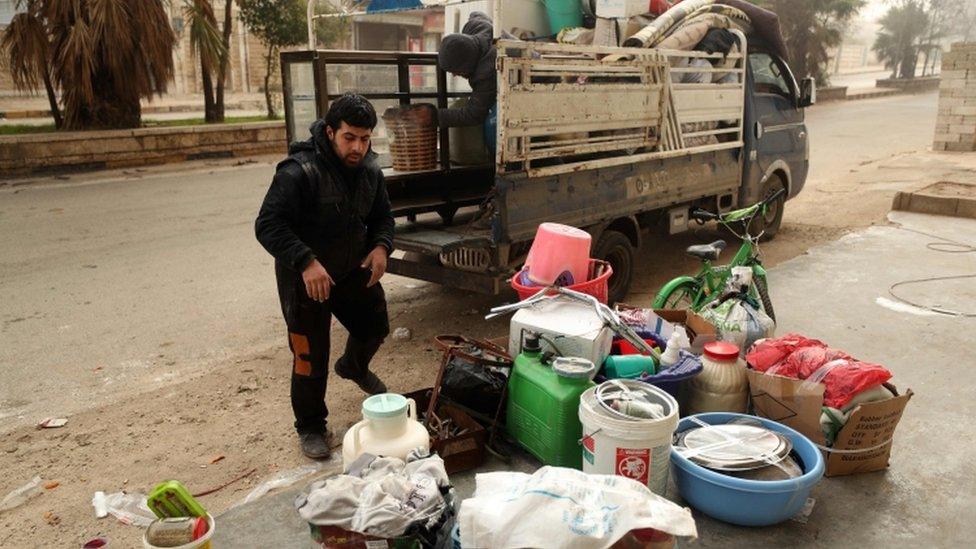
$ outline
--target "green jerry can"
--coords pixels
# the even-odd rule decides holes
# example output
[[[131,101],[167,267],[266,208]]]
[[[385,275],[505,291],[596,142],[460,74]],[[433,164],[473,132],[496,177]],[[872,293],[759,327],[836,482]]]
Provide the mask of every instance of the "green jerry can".
[[[542,362],[542,354],[538,336],[533,334],[527,334],[521,355],[516,358],[508,386],[507,427],[509,434],[527,450],[546,465],[582,469],[582,454],[579,442],[582,437],[582,427],[578,413],[581,394],[594,385],[591,380],[596,368],[589,360],[577,358],[557,358],[551,367]]]

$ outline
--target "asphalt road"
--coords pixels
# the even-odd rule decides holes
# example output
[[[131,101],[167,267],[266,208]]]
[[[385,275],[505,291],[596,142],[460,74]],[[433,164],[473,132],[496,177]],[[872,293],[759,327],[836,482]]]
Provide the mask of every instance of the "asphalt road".
[[[50,416],[62,416],[157,387],[211,367],[281,345],[285,339],[274,289],[272,261],[253,238],[253,220],[273,169],[273,159],[240,165],[217,162],[42,179],[0,188],[0,432]],[[931,146],[938,96],[929,94],[817,106],[808,112],[813,167],[806,191],[787,211],[787,221],[806,222],[820,187],[841,185],[845,176],[866,162]],[[418,288],[413,281],[391,277],[385,281],[392,303]]]

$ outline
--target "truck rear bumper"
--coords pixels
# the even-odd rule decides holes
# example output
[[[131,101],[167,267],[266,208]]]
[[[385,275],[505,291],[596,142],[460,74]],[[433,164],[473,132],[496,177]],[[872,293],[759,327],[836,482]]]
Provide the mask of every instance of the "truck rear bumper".
[[[402,276],[422,280],[456,288],[489,295],[498,295],[504,287],[504,276],[496,275],[475,273],[446,268],[442,266],[410,262],[391,257],[388,262],[388,272]]]

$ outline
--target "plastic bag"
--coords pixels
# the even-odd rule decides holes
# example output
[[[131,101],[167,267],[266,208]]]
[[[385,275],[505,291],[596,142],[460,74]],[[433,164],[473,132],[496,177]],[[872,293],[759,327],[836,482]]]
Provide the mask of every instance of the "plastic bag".
[[[473,497],[463,501],[458,517],[462,547],[516,548],[521,547],[608,548],[632,530],[649,528],[679,536],[697,537],[697,532],[691,512],[655,494],[639,482],[625,477],[606,475],[589,475],[576,470],[545,466],[533,474],[502,472],[480,474],[476,476],[476,489]]]
[[[825,387],[824,398],[824,406],[840,409],[845,408],[849,402],[862,392],[887,382],[892,376],[891,372],[880,365],[858,361],[854,359],[842,359],[829,362],[806,378],[807,382],[814,383],[823,383]]]
[[[442,372],[436,388],[438,398],[445,398],[480,414],[482,422],[486,418],[503,422],[505,410],[503,399],[513,363],[511,358],[504,349],[489,342],[470,339],[463,336],[449,335],[441,335],[434,338],[437,345],[445,351],[442,363]]]
[[[854,360],[847,353],[827,347],[813,346],[808,346],[797,349],[777,365],[769,369],[767,373],[805,380],[825,365],[836,360]]]
[[[0,503],[0,513],[17,507],[25,503],[43,491],[41,484],[42,480],[40,476],[35,476],[29,482],[7,494]]]
[[[146,495],[137,493],[116,492],[105,496],[105,503],[107,507],[108,513],[116,517],[121,523],[143,527],[147,527],[157,518],[153,512],[148,508]]]
[[[259,499],[272,490],[289,486],[318,471],[322,470],[329,462],[315,462],[315,463],[304,465],[294,469],[279,472],[257,486],[237,505],[241,505]]]
[[[744,350],[760,339],[771,337],[775,330],[775,322],[767,315],[742,299],[732,298],[721,302],[710,304],[701,311],[701,316],[715,325],[722,340],[734,343]]]
[[[458,355],[452,355],[445,368],[440,395],[488,417],[494,417],[499,407],[507,381],[507,376],[497,370],[473,363]]]
[[[760,372],[765,372],[771,368],[780,364],[796,350],[803,347],[813,346],[826,347],[826,344],[818,340],[807,338],[797,333],[790,333],[778,338],[761,340],[756,342],[746,355],[746,360],[753,369]]]
[[[752,368],[770,375],[778,375],[806,381],[812,384],[822,383],[825,387],[824,396],[824,407],[843,409],[854,397],[867,390],[878,386],[891,379],[892,373],[882,366],[857,360],[845,352],[828,347],[821,341],[806,338],[796,334],[789,334],[781,338],[759,341],[745,357]]]

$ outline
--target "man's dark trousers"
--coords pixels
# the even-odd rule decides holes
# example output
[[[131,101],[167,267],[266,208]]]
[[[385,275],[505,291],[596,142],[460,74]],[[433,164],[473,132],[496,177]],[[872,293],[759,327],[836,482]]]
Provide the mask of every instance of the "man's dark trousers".
[[[368,270],[358,269],[336,281],[331,290],[329,299],[320,304],[308,297],[301,275],[285,267],[276,264],[276,274],[281,305],[288,329],[289,346],[293,354],[293,364],[291,380],[291,403],[296,418],[295,427],[299,433],[324,432],[328,410],[324,400],[327,387],[330,350],[330,329],[333,315],[350,332],[344,354],[336,361],[336,371],[341,377],[354,380],[362,379],[368,371],[369,363],[390,331],[384,290],[379,283],[367,288],[370,275]]]

